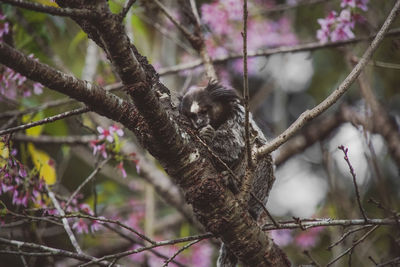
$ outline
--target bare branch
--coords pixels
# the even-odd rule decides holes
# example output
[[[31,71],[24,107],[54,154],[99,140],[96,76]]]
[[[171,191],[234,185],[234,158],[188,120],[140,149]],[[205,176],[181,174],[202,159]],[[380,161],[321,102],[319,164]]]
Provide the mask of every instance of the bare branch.
[[[38,136],[31,136],[20,134],[16,134],[11,138],[14,140],[24,142],[29,142],[45,144],[55,144],[78,145],[87,145],[90,141],[94,140],[98,137],[94,135],[79,135],[75,136],[71,135],[67,136],[48,136],[44,135]]]
[[[400,6],[400,0],[398,0],[391,11],[375,38],[362,57],[357,65],[353,69],[351,72],[335,91],[319,104],[311,110],[308,110],[301,114],[300,116],[290,127],[277,137],[266,145],[258,149],[257,153],[259,156],[265,154],[269,153],[275,150],[284,143],[308,122],[321,114],[331,106],[346,92],[364,68],[383,39],[386,32],[388,31],[389,27],[397,15],[397,12]]]
[[[353,243],[351,247],[346,250],[334,259],[331,261],[326,265],[327,267],[330,266],[342,257],[349,253],[351,253],[357,245],[361,243],[363,241],[374,231],[380,226],[378,225],[376,225],[371,229],[359,239],[355,242]]]
[[[299,228],[305,230],[311,228],[325,226],[338,226],[345,227],[359,225],[366,225],[370,226],[377,225],[396,225],[400,220],[396,219],[387,218],[383,219],[369,219],[367,224],[364,219],[348,219],[350,220],[342,219],[332,219],[328,218],[326,219],[307,219],[288,221],[279,221],[280,228],[272,224],[266,224],[261,228],[265,231],[275,230],[282,229],[295,229]]]
[[[110,159],[111,158],[107,158],[98,164],[98,165],[93,171],[78,187],[71,195],[65,205],[65,208],[66,210],[71,202],[83,187],[93,179],[101,169]]]
[[[344,46],[374,39],[376,36],[376,34],[372,34],[368,36],[359,37],[343,41],[323,43],[315,42],[308,43],[291,46],[284,46],[262,50],[256,51],[248,51],[248,57],[259,57],[268,56],[276,54],[289,53],[293,53],[307,51],[313,51],[321,49]],[[200,59],[190,62],[181,64],[169,67],[161,68],[158,72],[161,76],[166,75],[173,74],[185,70],[193,69],[202,65],[202,61]],[[225,62],[229,60],[240,59],[244,55],[240,54],[233,54],[226,56],[213,59],[212,62],[216,64]],[[385,37],[396,36],[400,35],[400,29],[398,28],[386,32]]]
[[[366,223],[368,222],[368,218],[364,209],[362,206],[359,192],[358,187],[356,180],[356,175],[354,171],[354,169],[351,164],[348,157],[348,148],[346,148],[342,145],[338,147],[338,148],[343,151],[344,155],[345,155],[344,158],[348,165],[353,179],[353,184],[354,184],[357,202],[362,215],[366,222]]]
[[[174,258],[182,252],[187,249],[191,246],[201,241],[202,240],[196,240],[194,241],[193,241],[185,245],[176,252],[175,252],[173,256],[172,256],[166,261],[165,262],[162,267],[164,267],[168,266],[169,263],[173,260],[174,260]]]
[[[71,229],[68,221],[67,218],[62,218],[62,222],[65,230],[69,238],[77,253],[82,254],[83,254],[83,252],[78,243]],[[46,189],[48,192],[48,194],[53,204],[60,215],[61,216],[65,216],[64,210],[61,207],[53,192],[52,192],[46,184]]]
[[[371,227],[372,226],[366,225],[360,227],[353,229],[352,229],[346,232],[335,242],[331,244],[328,248],[328,250],[332,249],[333,247],[338,245],[340,243],[350,235],[354,233]]]
[[[19,248],[26,248],[37,249],[43,251],[45,251],[51,253],[51,255],[55,256],[57,255],[76,259],[82,261],[91,261],[96,260],[96,263],[102,266],[108,266],[109,264],[108,262],[104,261],[97,261],[98,259],[94,257],[85,254],[75,253],[68,251],[60,249],[50,247],[33,243],[19,241],[15,240],[11,240],[4,238],[0,237],[0,243],[10,245]]]
[[[173,16],[168,10],[161,2],[157,0],[153,0],[153,1],[165,15],[183,34],[191,43],[196,39],[193,35],[193,34],[188,31],[178,20],[173,17]]]
[[[25,124],[21,125],[11,128],[0,131],[0,135],[3,135],[30,128],[40,125],[49,123],[66,118],[72,116],[81,114],[89,111],[89,107],[84,107],[69,111],[49,117],[38,121]]]
[[[125,18],[130,9],[136,1],[137,0],[127,0],[126,3],[123,8],[119,15],[121,18],[121,19]]]

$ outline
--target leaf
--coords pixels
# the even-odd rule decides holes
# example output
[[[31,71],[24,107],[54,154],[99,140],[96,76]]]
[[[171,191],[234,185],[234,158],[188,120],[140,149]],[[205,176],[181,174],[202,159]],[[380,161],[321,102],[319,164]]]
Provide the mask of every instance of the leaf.
[[[55,183],[56,181],[56,177],[55,164],[54,162],[46,152],[36,149],[34,145],[32,143],[28,143],[28,151],[31,156],[34,165],[39,172],[40,177],[44,179],[46,183],[46,184],[51,185]]]
[[[2,168],[7,162],[7,160],[9,156],[9,150],[7,146],[4,142],[0,142],[0,168]]]
[[[70,44],[68,48],[68,55],[71,56],[76,56],[76,53],[78,45],[82,42],[87,40],[87,36],[85,32],[82,30],[80,30],[70,42]]]
[[[39,125],[28,129],[26,129],[26,134],[30,136],[38,136],[40,135],[42,131],[44,126],[43,125]],[[42,112],[38,112],[32,119],[32,122],[40,120],[44,117]],[[24,123],[28,123],[31,116],[32,115],[27,114],[22,117],[22,122]]]
[[[50,0],[39,0],[35,1],[45,5],[49,6],[58,7],[58,6],[54,1]]]

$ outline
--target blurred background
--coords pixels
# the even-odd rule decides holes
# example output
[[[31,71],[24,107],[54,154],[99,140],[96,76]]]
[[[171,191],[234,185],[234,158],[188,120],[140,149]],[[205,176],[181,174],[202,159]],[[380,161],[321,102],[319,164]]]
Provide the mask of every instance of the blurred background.
[[[400,33],[385,38],[361,76],[341,99],[325,113],[313,121],[272,155],[276,161],[276,180],[266,207],[276,219],[311,218],[353,219],[362,217],[358,208],[351,174],[343,153],[337,146],[343,145],[348,148],[348,157],[354,169],[362,203],[370,219],[397,216],[400,202],[399,160],[393,157],[400,144],[390,143],[390,130],[399,136],[400,96]],[[249,0],[248,42],[249,62],[250,108],[257,123],[269,140],[279,135],[305,111],[317,105],[339,86],[368,47],[369,42],[361,41],[349,45],[324,47],[323,42],[367,36],[378,31],[395,1],[358,1],[359,6],[345,6],[341,0]],[[105,164],[95,179],[79,192],[76,202],[89,205],[94,214],[121,221],[158,241],[202,233],[201,226],[194,222],[179,192],[156,162],[136,144],[134,136],[127,130],[111,145],[123,158],[114,157]],[[119,88],[119,81],[105,55],[71,19],[24,10],[2,4],[0,25],[3,41],[10,43],[16,48],[59,70],[111,89],[119,96],[128,98]],[[91,173],[104,160],[94,144],[87,140],[100,140],[100,135],[114,123],[91,112],[15,134],[13,143],[18,159],[27,166],[34,166],[31,159],[41,152],[53,161],[53,183],[61,201],[69,196]],[[189,86],[207,83],[202,66],[184,68],[199,59],[198,54],[152,1],[137,1],[126,17],[125,23],[129,38],[160,74],[161,81],[170,89],[174,102]],[[224,84],[241,92],[243,85],[243,61],[231,55],[240,55],[242,50],[242,0],[216,1],[196,1],[203,25],[202,29],[208,53],[214,60],[218,78]],[[46,88],[38,88],[28,81],[5,84],[10,71],[0,64],[2,74],[0,115],[1,123],[8,127],[54,115],[80,106],[62,95]],[[358,231],[327,251],[328,246],[338,240],[347,229],[339,226],[306,230],[275,230],[269,232],[277,244],[281,246],[295,265],[308,264],[311,260],[302,251],[309,251],[315,260],[323,265],[338,256],[366,231]],[[350,260],[345,257],[332,266],[375,266],[373,261],[380,262],[400,255],[399,226],[382,226],[352,251]],[[93,255],[99,256],[141,246],[139,240],[130,240],[125,234],[103,226],[92,231],[74,227],[81,247]],[[0,235],[71,249],[62,227],[39,222],[24,229],[5,220],[6,227],[0,227]],[[218,250],[218,240],[204,240],[175,257],[182,266],[214,266]],[[119,262],[128,266],[161,266],[182,244],[157,248],[154,253],[147,252],[130,255]],[[331,32],[328,41],[317,34],[333,10],[338,18],[344,18],[343,10],[350,10],[353,20],[350,34],[335,38]],[[29,266],[74,266],[75,262],[70,260],[29,257]],[[320,48],[292,53],[270,53],[272,48],[310,43],[322,44]],[[185,25],[185,16],[178,1],[163,1],[165,5],[178,21]],[[18,256],[0,255],[0,266],[23,266]],[[0,197],[7,207],[22,211],[5,190]],[[109,5],[116,14],[122,9],[125,1],[110,0]],[[25,114],[9,113],[34,108],[34,112]],[[55,6],[50,0],[33,1]],[[49,137],[54,142],[45,142],[41,136]],[[85,221],[71,220],[71,225]],[[400,26],[398,19],[391,28]],[[67,143],[65,137],[76,138]],[[34,145],[34,150],[28,148],[29,142]],[[382,115],[385,123],[379,125]],[[375,97],[367,97],[370,91]]]

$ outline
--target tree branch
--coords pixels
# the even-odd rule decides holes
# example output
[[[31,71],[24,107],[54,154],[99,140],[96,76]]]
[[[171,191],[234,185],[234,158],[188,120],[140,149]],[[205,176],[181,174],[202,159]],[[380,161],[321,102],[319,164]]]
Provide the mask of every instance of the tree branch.
[[[94,10],[90,10],[70,8],[59,8],[32,2],[28,2],[21,0],[0,0],[0,2],[2,2],[15,6],[34,11],[45,13],[52,15],[72,17],[90,18],[94,18],[96,17],[100,15]]]

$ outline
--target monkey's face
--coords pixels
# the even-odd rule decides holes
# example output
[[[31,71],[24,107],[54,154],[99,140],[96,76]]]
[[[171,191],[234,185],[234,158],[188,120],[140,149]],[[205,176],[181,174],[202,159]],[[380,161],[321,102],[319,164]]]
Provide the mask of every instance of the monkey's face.
[[[180,108],[182,113],[188,118],[189,118],[192,124],[195,129],[200,129],[212,123],[213,118],[212,109],[212,104],[208,96],[207,96],[202,88],[197,87],[189,90],[184,96],[182,100]]]
[[[219,126],[226,121],[232,112],[232,103],[238,98],[235,92],[216,83],[211,82],[205,87],[191,87],[184,95],[180,104],[180,110],[188,119],[189,117],[194,129],[200,129],[210,124],[214,129],[218,129]]]

